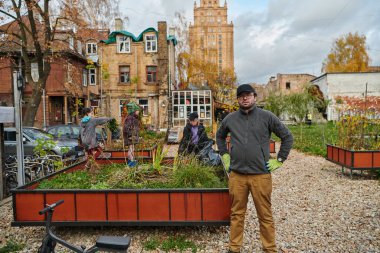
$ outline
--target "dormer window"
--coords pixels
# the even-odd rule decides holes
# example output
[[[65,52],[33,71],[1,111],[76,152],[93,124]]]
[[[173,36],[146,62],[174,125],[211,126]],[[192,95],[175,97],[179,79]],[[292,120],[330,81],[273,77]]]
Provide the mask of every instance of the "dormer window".
[[[145,51],[148,52],[157,52],[157,39],[156,35],[145,35]]]
[[[120,53],[130,53],[130,37],[124,36],[118,36],[117,39],[117,52]]]
[[[95,43],[86,43],[86,52],[88,55],[92,55],[97,54],[97,44]]]

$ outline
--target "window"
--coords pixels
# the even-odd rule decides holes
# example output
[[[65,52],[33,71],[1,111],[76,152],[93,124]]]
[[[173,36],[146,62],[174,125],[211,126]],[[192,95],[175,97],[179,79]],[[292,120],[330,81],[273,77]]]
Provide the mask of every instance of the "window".
[[[38,67],[38,63],[36,62],[32,62],[31,65],[31,75],[34,82],[37,82],[39,79]]]
[[[290,83],[291,82],[286,82],[286,89],[289,90],[291,88]]]
[[[90,69],[89,70],[89,85],[96,85],[96,69],[94,68]]]
[[[156,35],[146,35],[145,38],[146,46],[145,51],[148,52],[157,52],[157,40]]]
[[[86,46],[86,53],[89,55],[97,54],[97,44],[95,43],[87,43]]]
[[[147,81],[148,83],[152,83],[157,82],[157,67],[155,66],[147,66]]]
[[[130,37],[124,36],[118,36],[117,39],[117,52],[120,53],[130,53]]]
[[[138,102],[143,111],[143,116],[147,116],[149,115],[148,104],[148,99],[139,99]]]
[[[96,115],[94,116],[98,115],[99,107],[99,100],[91,100],[90,103],[90,105],[93,111],[93,115]]]
[[[83,69],[82,72],[82,85],[86,87],[87,85],[88,80],[88,76],[87,69]]]
[[[71,37],[69,39],[69,48],[73,50],[74,48],[74,39],[75,38]]]
[[[4,141],[16,141],[16,131],[4,131]]]
[[[120,79],[120,83],[125,84],[130,82],[130,67],[128,66],[119,66],[119,73]]]

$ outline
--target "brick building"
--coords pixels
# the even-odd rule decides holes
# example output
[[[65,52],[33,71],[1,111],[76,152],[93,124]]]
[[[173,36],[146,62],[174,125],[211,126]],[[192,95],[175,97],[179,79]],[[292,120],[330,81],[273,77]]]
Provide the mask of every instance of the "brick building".
[[[315,76],[308,74],[282,74],[278,73],[276,77],[272,76],[268,82],[267,84],[267,88],[269,92],[276,91],[280,91],[284,94],[286,94],[294,92],[300,92],[304,86],[304,85],[308,83],[315,78]]]
[[[196,60],[204,61],[217,64],[220,73],[223,69],[229,69],[234,70],[234,55],[233,32],[233,26],[232,22],[228,23],[227,10],[228,10],[226,1],[223,6],[220,6],[219,0],[200,0],[200,6],[197,6],[196,1],[194,4],[194,24],[189,26],[189,35],[190,53],[194,56]]]
[[[41,100],[35,120],[34,125],[38,127],[45,125],[49,125],[64,124],[78,121],[78,99],[85,101],[89,99],[88,94],[97,93],[98,87],[96,84],[92,86],[87,86],[90,78],[89,71],[86,67],[87,63],[81,41],[73,30],[62,29],[58,29],[55,34],[56,40],[52,46],[54,54],[58,57],[52,57],[51,66],[51,70],[46,82],[45,95]],[[5,31],[1,37],[0,46],[0,105],[13,106],[13,94],[12,73],[18,69],[20,58],[20,46],[8,38],[7,34],[13,32],[17,33],[19,28],[14,22],[2,25],[0,30]],[[32,87],[27,77],[25,79],[26,83],[23,95],[24,104],[23,111],[28,105],[29,98],[32,94]],[[37,62],[32,62],[30,71],[32,80],[39,80]],[[27,50],[28,54],[33,55],[34,49],[28,46]],[[25,74],[25,66],[23,72]],[[43,109],[45,106],[45,114]]]
[[[116,20],[115,25],[115,30],[109,36],[107,40],[103,40],[100,48],[100,52],[99,56],[103,71],[102,90],[102,114],[110,117],[114,117],[120,124],[125,114],[125,106],[128,102],[133,101],[137,102],[143,109],[143,122],[155,129],[166,129],[168,124],[168,111],[170,88],[174,82],[175,74],[175,49],[176,41],[174,37],[167,34],[167,26],[166,22],[158,22],[158,29],[152,28],[147,28],[136,37],[130,32],[123,30],[121,20]]]

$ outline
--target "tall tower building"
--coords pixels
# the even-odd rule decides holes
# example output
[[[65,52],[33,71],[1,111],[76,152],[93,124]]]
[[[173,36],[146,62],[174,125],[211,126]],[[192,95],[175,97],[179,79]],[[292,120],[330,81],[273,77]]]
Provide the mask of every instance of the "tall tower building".
[[[233,23],[228,23],[227,10],[227,1],[225,0],[224,6],[220,6],[219,0],[200,0],[200,6],[198,7],[196,2],[194,2],[194,24],[189,26],[189,38],[191,55],[195,56],[195,59],[212,63],[218,65],[218,71],[220,72],[225,69],[230,69],[234,70],[234,56],[233,33]]]

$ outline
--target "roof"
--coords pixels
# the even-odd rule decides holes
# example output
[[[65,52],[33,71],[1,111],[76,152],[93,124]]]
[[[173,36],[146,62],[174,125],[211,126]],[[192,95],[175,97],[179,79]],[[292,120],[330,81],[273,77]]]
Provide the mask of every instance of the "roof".
[[[124,35],[129,37],[132,38],[132,41],[137,42],[142,41],[143,39],[143,34],[147,33],[148,32],[155,32],[157,36],[157,30],[151,27],[150,27],[141,32],[139,36],[137,37],[133,34],[127,31],[123,30],[119,31],[115,31],[113,32],[109,35],[107,40],[101,40],[101,42],[103,42],[107,44],[111,44],[116,42],[116,36],[119,35]]]
[[[311,80],[309,81],[311,82],[315,81],[324,77],[328,75],[339,74],[374,74],[379,73],[380,75],[380,71],[371,71],[369,72],[336,72],[326,73],[322,75]]]
[[[101,40],[102,43],[109,44],[116,43],[116,36],[118,35],[122,35],[127,36],[131,38],[133,42],[138,42],[143,41],[143,35],[146,33],[151,32],[155,32],[157,36],[158,35],[158,31],[154,28],[153,27],[149,27],[140,33],[137,37],[133,34],[132,33],[125,30],[115,31],[114,31],[109,35],[107,40]],[[177,45],[178,42],[175,36],[171,35],[166,39],[169,41],[173,41],[174,45]]]

